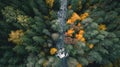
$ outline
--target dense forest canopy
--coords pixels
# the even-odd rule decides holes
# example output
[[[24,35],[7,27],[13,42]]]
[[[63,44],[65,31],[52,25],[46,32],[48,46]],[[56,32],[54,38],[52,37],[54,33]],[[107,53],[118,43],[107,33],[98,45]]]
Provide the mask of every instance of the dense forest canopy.
[[[56,46],[57,42],[60,37],[60,33],[58,32],[61,32],[60,27],[60,22],[58,19],[58,12],[60,9],[61,3],[60,5],[60,0],[0,0],[0,67],[58,67],[61,65],[60,60],[62,60],[58,57],[56,55],[59,50]],[[64,40],[63,38],[64,43],[64,47],[66,51],[69,55],[67,58],[67,63],[68,67],[85,67],[89,65],[90,64],[98,64],[102,67],[120,67],[120,34],[119,36],[120,30],[120,1],[118,0],[67,0],[67,18],[65,19],[65,23]]]

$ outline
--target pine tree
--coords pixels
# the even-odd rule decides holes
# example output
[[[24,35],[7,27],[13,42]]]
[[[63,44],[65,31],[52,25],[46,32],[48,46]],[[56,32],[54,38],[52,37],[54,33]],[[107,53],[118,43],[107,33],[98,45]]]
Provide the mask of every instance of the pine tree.
[[[1,9],[0,16],[0,43],[0,55],[1,53],[0,62],[0,66],[3,67],[58,67],[62,64],[60,58],[56,56],[60,50],[58,46],[56,47],[60,41],[59,40],[60,36],[64,36],[64,39],[60,40],[63,42],[64,40],[64,47],[66,51],[69,55],[67,58],[66,64],[68,64],[68,67],[85,67],[89,64],[94,63],[102,64],[100,65],[105,66],[104,64],[108,65],[109,67],[113,67],[117,62],[119,65],[119,60],[115,62],[120,56],[120,44],[119,40],[120,40],[119,34],[120,30],[119,21],[119,15],[120,13],[119,8],[120,6],[119,1],[115,0],[67,0],[67,15],[66,19],[64,18],[66,22],[66,23],[63,29],[59,23],[60,23],[58,13],[61,9],[60,10],[61,3],[60,5],[60,0],[8,0],[0,0],[0,11]],[[61,32],[64,28],[64,32],[61,33]]]

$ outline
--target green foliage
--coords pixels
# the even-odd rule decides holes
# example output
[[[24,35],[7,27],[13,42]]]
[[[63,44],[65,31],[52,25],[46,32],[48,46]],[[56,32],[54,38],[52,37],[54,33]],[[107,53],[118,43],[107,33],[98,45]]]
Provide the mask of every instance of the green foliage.
[[[57,16],[58,18],[57,13],[60,7],[59,0],[53,0],[55,1],[52,8],[51,8],[46,4],[45,0],[2,0],[4,1],[0,1],[0,11],[1,9],[0,16],[0,63],[0,67],[56,67],[60,66],[60,59],[50,54],[50,50],[51,48],[56,46],[56,42],[60,32],[61,32],[60,26],[58,23],[61,21],[58,21]],[[81,13],[88,12],[89,14],[88,18],[84,19],[85,20],[80,21],[82,26],[85,31],[84,38],[85,36],[86,41],[85,43],[81,42],[79,42],[75,45],[71,45],[65,44],[66,51],[69,53],[68,62],[68,66],[71,67],[76,67],[76,65],[80,63],[84,66],[86,66],[90,63],[96,62],[100,64],[107,64],[109,63],[108,67],[119,67],[119,60],[114,63],[115,60],[119,58],[120,56],[120,37],[119,39],[120,27],[120,18],[120,10],[120,6],[119,1],[115,0],[68,0],[68,6],[72,5],[71,6],[72,8],[67,10],[67,18],[70,18],[74,12],[75,12],[80,15]],[[22,44],[18,45],[11,42],[8,42],[9,35],[11,31],[17,30],[20,29],[24,30],[24,36],[22,36],[21,41],[22,39]],[[107,29],[108,30],[99,30],[100,23],[101,24],[105,24]],[[69,26],[65,26],[66,30],[70,27]],[[90,44],[94,45],[91,49],[90,46],[89,48]]]

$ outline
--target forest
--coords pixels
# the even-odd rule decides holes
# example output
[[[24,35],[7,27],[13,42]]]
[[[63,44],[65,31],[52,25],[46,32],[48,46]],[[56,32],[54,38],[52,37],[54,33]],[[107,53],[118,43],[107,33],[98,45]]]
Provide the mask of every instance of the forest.
[[[0,67],[120,67],[120,0],[0,0]]]

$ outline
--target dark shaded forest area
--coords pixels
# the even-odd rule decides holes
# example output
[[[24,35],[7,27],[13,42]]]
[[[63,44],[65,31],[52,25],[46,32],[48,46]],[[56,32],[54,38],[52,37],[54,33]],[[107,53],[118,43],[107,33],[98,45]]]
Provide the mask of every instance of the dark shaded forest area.
[[[60,50],[55,46],[59,43],[58,42],[61,37],[61,24],[60,26],[61,21],[59,21],[58,12],[60,9],[61,4],[59,3],[63,0],[0,0],[0,67],[61,67],[62,63],[61,64],[62,53],[58,58],[58,54]],[[64,37],[63,41],[64,43],[64,47],[67,53],[69,54],[66,59],[67,59],[66,64],[67,62],[68,67],[120,67],[120,0],[67,0],[67,6],[65,22],[64,30],[62,33]]]

